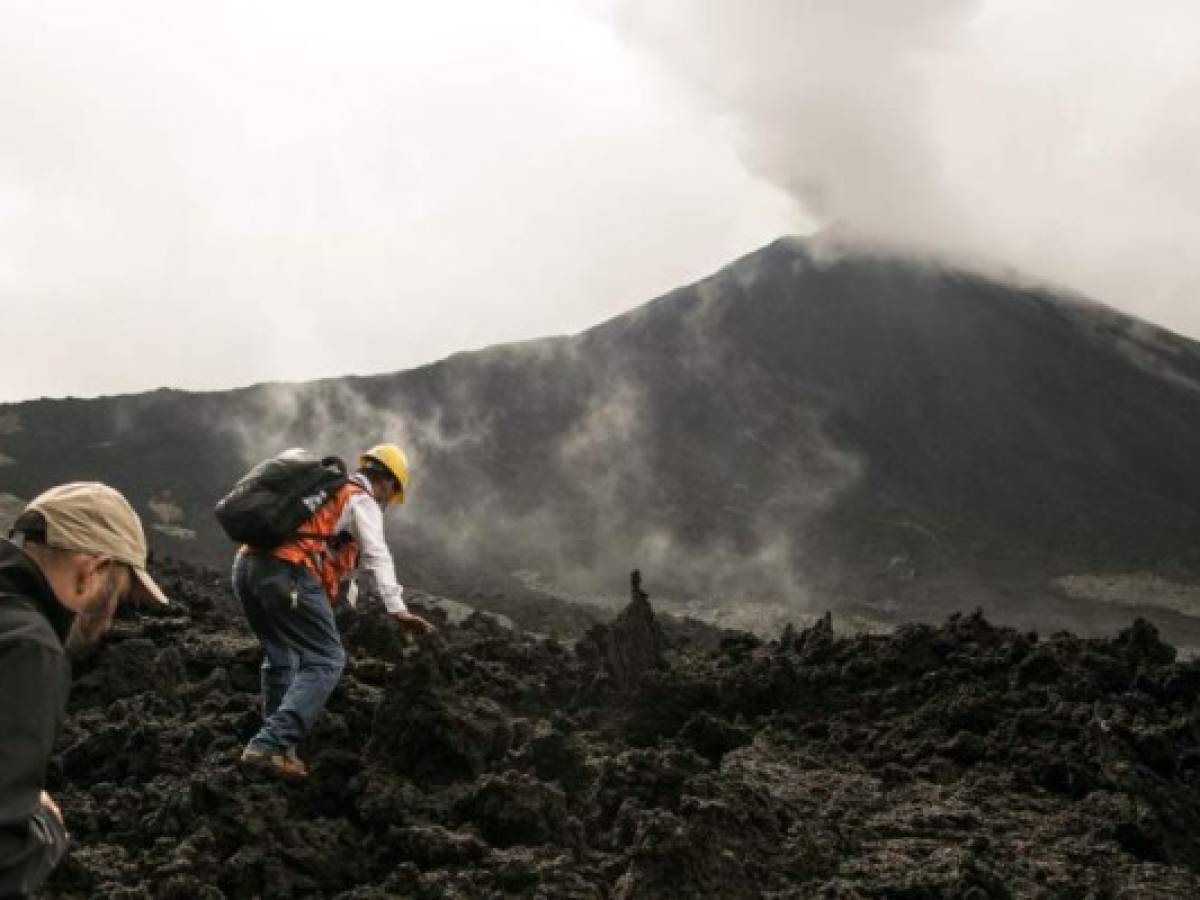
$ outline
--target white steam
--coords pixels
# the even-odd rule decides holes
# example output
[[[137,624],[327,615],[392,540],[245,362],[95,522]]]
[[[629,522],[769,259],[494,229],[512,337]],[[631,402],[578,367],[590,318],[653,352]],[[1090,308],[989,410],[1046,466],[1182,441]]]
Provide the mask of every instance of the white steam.
[[[482,440],[487,436],[487,420],[473,419],[469,428],[450,430],[444,423],[443,406],[420,410],[406,408],[399,397],[395,409],[374,404],[345,380],[330,380],[304,384],[270,384],[254,390],[249,412],[222,421],[218,426],[233,438],[245,463],[249,466],[299,443],[317,454],[341,456],[352,468],[360,453],[378,443],[395,443],[405,448],[414,471],[423,465],[422,453],[452,453],[464,445]],[[449,397],[447,406],[456,398]]]
[[[232,437],[247,467],[290,446],[301,445],[321,455],[336,453],[352,463],[362,449],[381,440],[399,442],[410,454],[414,488],[400,515],[391,518],[389,535],[409,547],[425,548],[442,561],[499,576],[498,561],[564,593],[586,592],[605,582],[623,586],[623,574],[634,566],[677,591],[700,591],[719,605],[748,597],[772,596],[796,609],[808,608],[811,595],[802,547],[779,524],[813,522],[862,476],[863,462],[837,446],[827,433],[819,398],[801,398],[785,409],[782,421],[747,423],[734,438],[745,450],[749,468],[759,452],[780,465],[770,438],[754,429],[784,430],[795,453],[788,465],[788,484],[757,500],[736,472],[700,466],[699,482],[681,487],[664,460],[660,400],[646,374],[606,354],[593,354],[588,334],[578,338],[501,347],[433,372],[411,373],[385,387],[379,382],[329,381],[298,385],[268,385],[250,390],[238,414],[214,425]],[[721,390],[730,356],[719,320],[723,306],[747,288],[745,271],[725,271],[686,291],[671,323],[683,342],[670,364],[694,391]],[[530,405],[543,400],[494,390],[525,390],[540,377],[569,379],[574,393],[564,409]],[[735,363],[746,391],[775,391],[771,377],[743,358]],[[652,325],[653,309],[645,306],[631,319],[639,328]],[[524,427],[543,419],[556,430],[527,434]],[[684,510],[704,509],[702,526],[681,515]],[[513,415],[522,427],[495,417]],[[523,376],[510,382],[509,368]]]
[[[1179,0],[1121,4],[1065,0],[1053,4],[1014,0],[755,0],[658,0],[648,3],[612,3],[607,9],[625,34],[658,52],[737,124],[742,159],[757,173],[785,190],[824,226],[876,242],[932,252],[986,267],[1011,266],[1192,335],[1200,334],[1200,164],[1200,56],[1200,6]]]

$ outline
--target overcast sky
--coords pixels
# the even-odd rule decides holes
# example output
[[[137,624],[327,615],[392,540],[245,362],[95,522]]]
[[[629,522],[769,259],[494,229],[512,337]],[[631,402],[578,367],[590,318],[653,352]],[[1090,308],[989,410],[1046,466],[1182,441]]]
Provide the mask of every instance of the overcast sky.
[[[705,274],[776,237],[827,225],[1052,280],[1194,337],[1200,336],[1200,9],[1195,0],[658,0],[481,0],[477,2],[220,2],[0,0],[0,286],[4,363],[0,402],[39,396],[88,396],[169,386],[196,389],[401,369],[491,343],[577,331]]]

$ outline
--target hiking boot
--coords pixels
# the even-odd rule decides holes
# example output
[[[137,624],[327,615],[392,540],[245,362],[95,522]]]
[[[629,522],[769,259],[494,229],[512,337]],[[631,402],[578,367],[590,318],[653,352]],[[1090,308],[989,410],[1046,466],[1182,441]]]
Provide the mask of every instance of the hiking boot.
[[[248,747],[243,750],[239,762],[242,767],[281,779],[296,781],[305,779],[308,775],[307,767],[294,752],[274,752]]]

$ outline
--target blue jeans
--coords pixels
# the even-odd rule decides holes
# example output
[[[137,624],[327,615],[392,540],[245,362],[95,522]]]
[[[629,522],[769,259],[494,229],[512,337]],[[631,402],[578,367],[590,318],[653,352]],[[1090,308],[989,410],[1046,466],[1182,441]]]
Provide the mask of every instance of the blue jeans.
[[[339,681],[346,658],[331,607],[318,580],[308,569],[262,554],[238,555],[233,565],[233,590],[265,652],[261,672],[264,722],[247,746],[270,752],[287,752],[296,746],[309,731]]]

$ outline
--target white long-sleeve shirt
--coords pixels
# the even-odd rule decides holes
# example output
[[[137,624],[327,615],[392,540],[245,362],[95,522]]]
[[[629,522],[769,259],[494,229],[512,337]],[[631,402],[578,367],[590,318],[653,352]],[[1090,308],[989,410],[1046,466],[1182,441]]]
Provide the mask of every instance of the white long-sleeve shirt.
[[[407,608],[403,600],[403,589],[396,576],[394,562],[384,536],[383,510],[372,495],[369,479],[361,473],[351,475],[351,480],[366,489],[366,493],[354,492],[346,504],[335,528],[335,533],[349,532],[359,547],[359,559],[355,577],[360,591],[368,596],[380,598],[389,613],[405,612]]]

